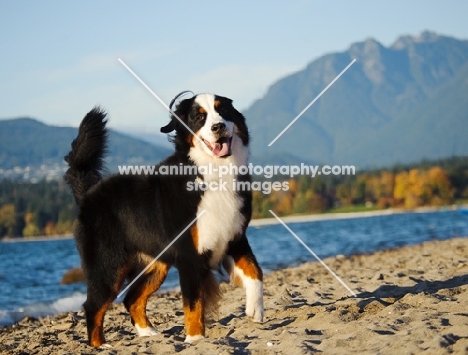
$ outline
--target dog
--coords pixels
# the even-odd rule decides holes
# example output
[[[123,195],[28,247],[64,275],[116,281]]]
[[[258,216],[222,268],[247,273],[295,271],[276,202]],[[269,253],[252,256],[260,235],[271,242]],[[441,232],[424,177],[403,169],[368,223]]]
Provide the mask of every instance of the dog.
[[[105,313],[116,297],[126,279],[131,280],[152,264],[130,287],[123,302],[131,317],[131,321],[140,337],[159,334],[145,314],[148,297],[160,287],[172,265],[178,269],[185,321],[185,342],[191,343],[205,337],[205,319],[211,310],[216,310],[220,296],[218,283],[213,272],[223,266],[234,283],[246,289],[246,314],[256,322],[263,322],[263,274],[246,238],[246,230],[251,218],[252,208],[252,195],[248,189],[236,190],[233,181],[250,182],[250,176],[231,173],[220,176],[215,171],[221,167],[246,165],[249,154],[249,134],[244,116],[233,107],[231,99],[213,94],[199,94],[179,102],[170,116],[170,122],[160,131],[170,135],[175,148],[174,153],[156,166],[156,171],[160,168],[189,168],[187,174],[167,175],[113,175],[103,178],[103,160],[107,147],[107,113],[97,106],[86,115],[80,125],[77,137],[72,143],[72,149],[65,159],[69,166],[64,178],[72,190],[78,209],[78,215],[74,234],[87,284],[87,298],[83,305],[86,318],[89,345],[95,347],[106,346],[103,327]],[[226,184],[222,190],[201,188],[215,181]],[[154,262],[155,258],[180,234],[179,238]],[[192,168],[208,167],[211,163],[211,172],[206,169],[201,173]]]

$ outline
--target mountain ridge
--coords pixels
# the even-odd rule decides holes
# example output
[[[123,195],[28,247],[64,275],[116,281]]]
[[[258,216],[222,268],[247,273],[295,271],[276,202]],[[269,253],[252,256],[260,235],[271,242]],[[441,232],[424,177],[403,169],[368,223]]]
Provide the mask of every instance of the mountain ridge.
[[[0,120],[0,168],[4,170],[27,166],[36,167],[54,164],[65,165],[63,158],[71,148],[71,143],[77,134],[78,129],[73,127],[61,127],[48,125],[36,119],[28,117]],[[117,170],[117,164],[155,164],[171,153],[171,150],[164,147],[159,147],[126,135],[110,128],[109,143],[109,150],[106,160],[107,167],[113,171]]]
[[[380,149],[378,145],[371,146],[374,136],[385,136],[385,130],[399,122],[399,128],[403,133],[414,115],[424,111],[424,105],[435,99],[442,99],[436,95],[440,88],[456,79],[457,75],[468,62],[468,41],[455,39],[426,31],[418,36],[401,36],[391,45],[386,47],[372,38],[351,44],[344,52],[327,54],[307,64],[305,68],[273,83],[262,98],[255,101],[244,113],[250,124],[253,140],[253,161],[264,155],[274,156],[288,153],[306,161],[318,161],[329,164],[342,163],[353,164],[360,167],[379,166],[385,164],[414,162],[430,156],[434,149],[423,150],[414,148],[408,136],[401,147],[393,147],[394,152],[387,147]],[[269,148],[267,144],[293,120],[353,59],[358,59],[291,128]],[[443,118],[450,121],[459,130],[468,127],[464,124],[465,116],[459,113]],[[468,154],[468,145],[460,143],[455,151],[443,150],[438,156],[448,156],[452,154]],[[440,132],[438,138],[431,135],[431,139],[449,140],[451,135]],[[451,102],[449,106],[464,105],[445,95],[444,99]],[[356,146],[367,145],[371,152],[355,151]],[[428,120],[437,121],[433,116],[427,115]],[[392,133],[396,139],[396,128],[391,128]],[[406,121],[398,119],[406,116]]]

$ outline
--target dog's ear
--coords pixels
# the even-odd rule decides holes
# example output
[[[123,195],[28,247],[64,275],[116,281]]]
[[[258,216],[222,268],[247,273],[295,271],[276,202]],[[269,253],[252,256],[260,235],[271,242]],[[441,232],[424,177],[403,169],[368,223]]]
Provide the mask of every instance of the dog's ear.
[[[232,106],[232,100],[228,98],[220,96],[216,96],[216,100],[219,101],[219,102],[221,106],[230,107]]]
[[[187,121],[188,114],[193,102],[193,96],[192,98],[183,100],[177,104],[176,110],[173,112],[178,116],[171,115],[171,121],[165,126],[159,130],[163,133],[170,133],[178,128],[181,124],[178,118],[185,122]],[[171,110],[176,100],[181,96],[192,91],[185,91],[178,94],[171,102],[169,106]]]
[[[249,141],[249,135],[247,126],[245,122],[245,118],[233,105],[231,99],[217,95],[216,99],[219,103],[216,109],[222,116],[230,120],[235,123],[239,130],[237,134],[241,139],[244,145],[248,145]],[[216,100],[215,103],[216,106]]]
[[[235,112],[235,110],[232,104],[232,100],[226,97],[224,97],[216,95],[214,104],[216,111],[224,117],[226,117],[233,113],[233,109]]]
[[[178,123],[176,118],[174,117],[172,117],[170,122],[165,126],[160,129],[161,132],[166,134],[170,133],[176,129]]]
[[[233,121],[236,120],[244,122],[245,120],[244,116],[235,108],[232,103],[234,101],[226,97],[218,96],[217,95],[215,103],[216,109],[220,114],[226,117],[230,117]]]

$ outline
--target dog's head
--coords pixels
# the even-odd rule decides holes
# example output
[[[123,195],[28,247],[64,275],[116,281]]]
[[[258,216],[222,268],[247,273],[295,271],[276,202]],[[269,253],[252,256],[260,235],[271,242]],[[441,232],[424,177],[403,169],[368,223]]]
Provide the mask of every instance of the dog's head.
[[[178,150],[188,150],[197,151],[197,155],[203,153],[209,157],[222,159],[231,156],[236,145],[240,145],[247,147],[249,140],[248,132],[243,115],[234,108],[231,99],[211,94],[199,94],[191,98],[183,100],[178,104],[174,112],[178,117],[171,116],[171,120],[167,126],[161,128],[161,132],[166,133],[170,133],[175,130],[176,134],[173,139]]]

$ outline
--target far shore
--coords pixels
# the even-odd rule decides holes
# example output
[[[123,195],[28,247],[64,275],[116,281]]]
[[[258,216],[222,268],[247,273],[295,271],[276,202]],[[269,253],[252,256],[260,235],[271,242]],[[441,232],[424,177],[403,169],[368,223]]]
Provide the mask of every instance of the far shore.
[[[74,235],[70,234],[65,235],[44,236],[30,237],[13,237],[15,238],[9,237],[1,239],[0,238],[0,242],[8,243],[23,242],[29,242],[44,241],[63,240],[72,239]]]
[[[284,223],[303,223],[310,222],[331,220],[348,219],[372,217],[406,213],[420,213],[435,212],[451,210],[456,210],[460,208],[468,208],[468,206],[448,205],[450,206],[426,207],[420,207],[412,210],[391,208],[387,209],[355,212],[337,212],[314,214],[292,215],[280,217]],[[41,241],[64,240],[73,238],[73,234],[67,234],[65,235],[27,237],[17,237],[13,238],[9,237],[0,239],[0,242],[20,242]],[[257,227],[280,224],[280,223],[275,217],[270,218],[252,219],[250,222],[249,226]]]
[[[354,212],[328,213],[301,215],[292,215],[279,218],[285,223],[300,223],[331,220],[348,219],[372,217],[406,213],[420,213],[435,212],[451,210],[456,210],[460,207],[455,205],[449,205],[451,206],[433,207],[421,207],[413,210],[399,209],[393,209],[393,208],[378,210]],[[272,217],[273,218],[252,219],[249,225],[255,227],[278,224],[280,223],[276,218]]]

